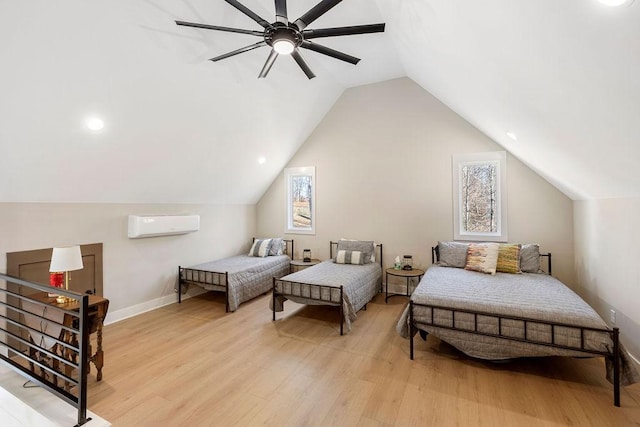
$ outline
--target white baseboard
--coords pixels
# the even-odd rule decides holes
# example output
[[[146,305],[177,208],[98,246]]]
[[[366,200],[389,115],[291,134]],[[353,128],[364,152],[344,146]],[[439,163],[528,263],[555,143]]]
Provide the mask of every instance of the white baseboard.
[[[177,302],[177,293],[173,293],[156,299],[108,313],[104,322],[105,325],[111,324],[164,306]],[[207,292],[203,289],[197,288],[192,290],[187,294],[182,295],[182,300],[184,300],[201,294],[202,293]]]

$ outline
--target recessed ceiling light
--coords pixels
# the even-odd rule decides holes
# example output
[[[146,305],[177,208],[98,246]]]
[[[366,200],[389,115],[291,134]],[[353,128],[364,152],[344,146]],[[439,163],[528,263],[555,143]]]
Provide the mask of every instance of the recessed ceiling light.
[[[88,129],[93,130],[91,131],[96,131],[100,130],[104,128],[104,121],[101,119],[96,117],[93,117],[86,119],[85,123]]]
[[[505,134],[510,138],[515,141],[517,141],[517,135],[513,132],[510,131]]]
[[[608,6],[614,7],[621,6],[625,4],[630,4],[634,1],[632,0],[597,0],[602,4]]]
[[[261,165],[266,163],[266,158],[264,157],[259,157],[258,159],[258,163]]]

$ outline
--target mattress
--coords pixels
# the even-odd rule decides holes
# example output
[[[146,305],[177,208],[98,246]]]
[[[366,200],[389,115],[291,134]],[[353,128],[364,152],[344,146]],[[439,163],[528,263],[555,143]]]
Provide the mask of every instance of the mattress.
[[[192,283],[202,287],[207,290],[226,291],[223,277],[213,274],[209,274],[206,272],[228,273],[228,287],[229,311],[235,311],[241,303],[272,290],[272,277],[281,277],[289,272],[290,258],[286,255],[262,257],[251,257],[247,255],[239,255],[204,263],[185,268],[182,273],[182,279],[188,283]]]

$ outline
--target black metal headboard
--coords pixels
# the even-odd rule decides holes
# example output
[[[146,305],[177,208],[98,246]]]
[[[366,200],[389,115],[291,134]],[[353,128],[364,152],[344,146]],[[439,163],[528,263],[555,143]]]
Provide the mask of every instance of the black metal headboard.
[[[541,253],[539,257],[547,257],[548,270],[547,273],[548,275],[552,275],[552,260],[551,253],[547,253],[545,254]],[[439,249],[437,244],[436,246],[432,247],[431,246],[432,260],[432,264],[435,264],[437,260],[438,262],[439,260]]]
[[[382,269],[383,267],[383,245],[380,243],[377,244],[375,244],[376,248],[377,248],[379,253],[376,257]],[[337,249],[338,242],[330,241],[330,258],[332,259],[334,258],[333,253],[334,249],[334,245],[335,245]]]

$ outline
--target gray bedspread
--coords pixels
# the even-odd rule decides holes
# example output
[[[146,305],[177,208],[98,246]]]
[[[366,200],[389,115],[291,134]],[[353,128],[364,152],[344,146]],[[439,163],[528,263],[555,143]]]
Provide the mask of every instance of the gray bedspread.
[[[509,316],[516,316],[567,324],[597,328],[606,328],[606,324],[593,309],[576,294],[558,280],[549,275],[528,273],[518,274],[498,273],[494,276],[457,268],[431,266],[410,298],[415,302],[461,309],[467,309]],[[512,342],[429,326],[419,327],[438,336],[471,356],[486,359],[501,359],[525,356],[565,355],[581,355],[576,352],[520,342]],[[590,332],[585,337],[585,346],[590,349],[606,351],[611,342],[606,333]],[[579,330],[559,327],[556,332],[557,343],[580,347]],[[549,326],[538,324],[529,325],[530,338],[551,343],[551,332]],[[503,333],[511,336],[524,338],[523,321],[502,321]],[[478,320],[479,330],[498,334],[496,318],[480,316]],[[434,323],[451,327],[452,316],[450,311],[434,309]],[[431,319],[431,308],[415,306],[414,319],[418,322]],[[472,315],[456,314],[456,327],[473,329]],[[398,332],[404,337],[408,336],[408,306],[398,324]]]
[[[262,257],[251,257],[247,255],[239,255],[192,266],[185,269],[183,278],[189,283],[193,283],[208,290],[225,291],[224,286],[203,284],[197,282],[197,275],[191,276],[190,270],[197,270],[222,273],[228,272],[229,311],[235,311],[241,303],[251,299],[272,289],[272,277],[281,277],[289,272],[290,257],[286,255]],[[213,275],[214,283],[217,283],[217,277]],[[189,280],[192,276],[195,280]]]
[[[331,259],[283,277],[276,282],[276,292],[285,293],[286,297],[281,295],[276,298],[276,311],[283,311],[283,302],[288,299],[302,304],[323,305],[336,305],[339,300],[339,287],[343,285],[343,306],[346,329],[351,331],[351,322],[357,318],[357,312],[374,297],[380,288],[380,282],[382,274],[380,265],[376,263],[362,265],[336,264]],[[318,288],[310,285],[324,285],[332,288]],[[318,301],[321,297],[325,300],[337,301],[335,303]],[[270,300],[270,308],[273,308],[273,300]]]
[[[549,275],[529,273],[517,274],[498,273],[494,276],[462,269],[434,265],[429,268],[411,298],[413,302],[460,309],[467,309],[501,315],[527,318],[584,327],[607,328],[606,323],[583,299],[561,282]],[[417,324],[417,327],[442,339],[470,356],[485,359],[496,360],[520,357],[551,356],[586,356],[583,352],[491,337],[437,327]],[[613,344],[608,333],[595,331],[584,331],[585,348],[600,351],[611,351]],[[579,349],[581,344],[580,330],[569,327],[556,327],[555,343]],[[527,339],[550,343],[552,339],[551,326],[530,322],[527,328]],[[502,334],[512,337],[524,338],[524,322],[517,320],[502,320]],[[498,321],[496,317],[478,315],[478,331],[498,334]],[[452,326],[453,318],[450,310],[433,309],[434,325]],[[473,314],[455,313],[455,327],[473,330]],[[396,327],[399,334],[405,338],[409,336],[409,306],[407,305]],[[431,308],[414,306],[414,323],[431,322]],[[637,378],[637,372],[623,360],[622,367],[623,385]]]

